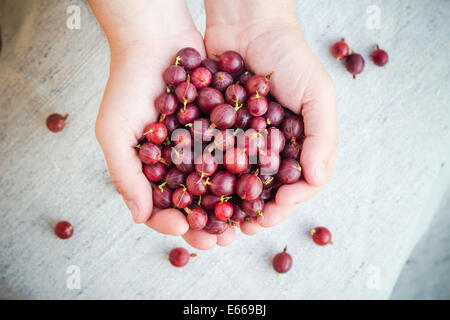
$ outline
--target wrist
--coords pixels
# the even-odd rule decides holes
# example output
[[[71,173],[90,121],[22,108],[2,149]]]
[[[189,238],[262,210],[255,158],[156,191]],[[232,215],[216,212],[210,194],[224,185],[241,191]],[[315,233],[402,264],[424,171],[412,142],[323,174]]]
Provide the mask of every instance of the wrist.
[[[245,1],[239,0],[205,0],[205,7],[207,19],[206,22],[207,27],[226,25],[246,25],[261,22],[269,23],[298,24],[295,12],[295,4],[294,0],[249,0]]]
[[[89,3],[96,17],[104,31],[110,45],[111,53],[128,51],[137,52],[148,49],[152,46],[152,42],[169,38],[186,30],[196,29],[184,0],[132,0],[134,1],[124,0],[107,1],[101,0],[89,0]]]

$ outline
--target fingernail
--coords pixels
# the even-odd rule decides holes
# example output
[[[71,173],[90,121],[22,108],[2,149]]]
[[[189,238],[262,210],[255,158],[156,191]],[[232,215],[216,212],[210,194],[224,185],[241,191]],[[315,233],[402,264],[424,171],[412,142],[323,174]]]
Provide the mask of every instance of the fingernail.
[[[319,183],[323,183],[325,181],[326,177],[326,165],[322,162],[316,166],[315,172],[315,176]]]
[[[130,200],[125,200],[125,202],[127,206],[131,212],[133,218],[135,221],[139,213],[138,210],[138,208],[134,201]]]

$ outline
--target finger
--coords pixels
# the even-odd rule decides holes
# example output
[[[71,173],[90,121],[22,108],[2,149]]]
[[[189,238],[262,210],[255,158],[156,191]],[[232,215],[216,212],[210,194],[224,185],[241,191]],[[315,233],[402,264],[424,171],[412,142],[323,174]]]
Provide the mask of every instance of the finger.
[[[319,78],[313,86],[312,92],[306,92],[303,102],[301,113],[303,118],[305,135],[306,137],[303,143],[300,161],[306,181],[313,186],[320,186],[326,183],[330,178],[333,171],[335,160],[334,156],[337,150],[338,139],[337,122],[336,94],[333,84],[325,79]]]
[[[252,221],[245,221],[239,224],[242,232],[247,235],[254,235],[258,233],[261,229],[262,228],[260,224],[257,223],[255,219],[250,220]]]
[[[222,246],[226,246],[231,244],[235,239],[236,235],[236,231],[234,227],[229,227],[221,234],[217,235],[217,245]]]
[[[136,143],[134,133],[127,134],[126,128],[118,127],[117,131],[105,129],[102,124],[107,122],[99,116],[96,127],[96,132],[97,138],[103,150],[112,181],[121,195],[132,214],[133,219],[137,223],[143,223],[150,217],[152,210],[152,192],[151,185],[142,172],[142,165],[132,146]]]
[[[277,205],[272,201],[264,205],[264,215],[257,218],[257,223],[263,227],[267,228],[272,227],[278,224],[292,215],[296,208],[296,206],[283,206]]]
[[[210,249],[216,245],[217,241],[217,236],[212,234],[207,233],[206,231],[189,229],[186,233],[182,236],[187,243],[191,245],[191,246],[200,250],[206,250]]]
[[[151,217],[145,224],[156,231],[164,234],[171,235],[179,236],[184,234],[189,230],[189,226],[183,213],[175,209],[170,208],[157,211],[156,208]]]
[[[291,184],[282,185],[278,190],[276,196],[276,204],[283,206],[297,205],[297,204],[305,202],[310,199],[321,190],[321,186],[315,186],[310,184],[304,180],[299,180],[301,181]],[[330,160],[330,165],[327,170],[330,170],[329,174],[330,176],[333,170],[336,160],[336,156],[337,154],[336,151]]]

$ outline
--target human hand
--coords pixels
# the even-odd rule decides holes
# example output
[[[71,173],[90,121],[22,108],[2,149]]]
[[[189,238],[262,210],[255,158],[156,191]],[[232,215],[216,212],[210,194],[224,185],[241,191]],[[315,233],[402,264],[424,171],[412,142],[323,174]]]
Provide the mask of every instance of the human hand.
[[[303,118],[306,138],[304,142],[300,162],[305,180],[289,185],[284,185],[277,191],[276,200],[265,205],[263,217],[258,217],[256,221],[241,223],[241,230],[247,234],[255,234],[263,227],[272,227],[287,218],[294,212],[296,205],[309,199],[316,194],[329,179],[334,169],[336,159],[338,134],[337,125],[336,93],[333,82],[306,42],[302,35],[295,13],[293,1],[257,0],[248,1],[228,0],[206,0],[207,24],[205,39],[206,50],[210,57],[228,50],[235,50],[242,55],[248,68],[257,74],[268,74],[275,71],[271,78],[271,92],[281,104],[297,114],[301,114]]]
[[[107,36],[111,51],[111,61],[110,74],[96,123],[96,136],[104,152],[112,180],[131,212],[136,223],[145,223],[156,231],[171,235],[181,235],[186,233],[189,227],[184,214],[174,209],[157,210],[153,208],[151,184],[142,172],[142,164],[133,147],[137,144],[145,125],[158,119],[158,115],[154,107],[154,99],[163,92],[165,86],[161,76],[166,67],[175,61],[174,55],[181,47],[195,47],[204,57],[205,53],[202,36],[195,28],[184,1],[163,1],[133,0],[100,1],[90,0],[91,6]],[[218,237],[212,234],[196,245],[200,248],[209,248],[217,243],[222,244],[231,242],[228,239],[230,235],[234,238],[234,231],[230,231]],[[195,238],[195,232],[189,232],[185,237]],[[171,14],[163,18],[161,12]]]

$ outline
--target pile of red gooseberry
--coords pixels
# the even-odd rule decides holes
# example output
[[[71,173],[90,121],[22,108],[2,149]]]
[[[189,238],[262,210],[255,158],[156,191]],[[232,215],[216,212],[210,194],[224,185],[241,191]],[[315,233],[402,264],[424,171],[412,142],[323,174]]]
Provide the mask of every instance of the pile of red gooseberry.
[[[257,75],[246,69],[243,59],[239,53],[227,50],[215,59],[201,59],[200,53],[192,48],[183,48],[177,53],[173,63],[162,74],[166,87],[165,92],[158,96],[153,104],[160,114],[159,121],[147,124],[138,143],[135,147],[143,166],[143,173],[151,183],[153,188],[152,194],[154,206],[161,209],[176,208],[184,212],[190,229],[203,230],[212,234],[219,234],[245,221],[251,221],[264,214],[264,204],[273,199],[280,185],[295,183],[301,179],[302,173],[299,161],[304,137],[302,118],[282,106],[270,93],[270,75]],[[286,248],[272,259],[273,267],[279,273],[290,271],[293,261]],[[175,267],[184,267],[194,255],[183,248],[174,248],[169,255],[169,260]],[[317,227],[311,231],[312,240],[319,245],[331,244],[331,233],[325,227]],[[67,115],[51,114],[47,120],[47,127],[54,133],[64,129]],[[67,221],[60,221],[55,228],[55,234],[62,239],[70,238],[73,233],[73,226]],[[353,59],[348,55],[336,49],[340,58]]]
[[[217,60],[209,59],[202,60],[199,52],[192,48],[183,48],[177,53],[173,64],[167,67],[162,76],[167,86],[164,92],[155,99],[154,105],[160,116],[159,121],[146,124],[136,149],[143,164],[143,172],[153,186],[153,206],[163,209],[174,207],[184,212],[190,228],[220,235],[228,228],[264,215],[264,204],[273,199],[278,188],[284,184],[291,184],[300,180],[302,175],[299,159],[304,136],[302,118],[280,105],[270,94],[270,75],[256,75],[245,68],[243,59],[239,53],[232,51],[223,52]]]

